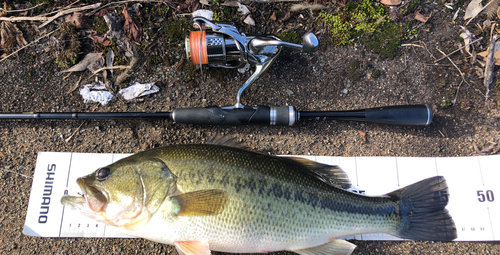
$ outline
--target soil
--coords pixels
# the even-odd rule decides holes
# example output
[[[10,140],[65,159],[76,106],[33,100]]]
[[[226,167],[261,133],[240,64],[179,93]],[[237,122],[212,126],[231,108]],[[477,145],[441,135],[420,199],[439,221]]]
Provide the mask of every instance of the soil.
[[[30,237],[22,234],[37,156],[39,151],[110,153],[133,153],[156,147],[185,143],[204,143],[214,135],[229,135],[235,137],[253,150],[277,155],[374,156],[440,157],[476,156],[499,153],[500,117],[498,74],[496,68],[489,96],[485,98],[486,88],[476,70],[478,63],[471,64],[470,56],[462,50],[449,56],[453,63],[446,59],[433,63],[443,56],[438,50],[449,53],[464,44],[459,36],[462,31],[464,9],[470,1],[466,1],[457,18],[452,20],[456,10],[450,11],[439,1],[421,1],[417,8],[423,15],[432,17],[425,23],[414,21],[409,13],[395,23],[419,27],[417,37],[404,40],[393,58],[386,58],[366,48],[361,37],[354,38],[351,45],[337,47],[330,42],[328,28],[311,11],[292,12],[287,20],[271,19],[272,14],[281,10],[283,18],[293,3],[247,3],[257,26],[246,26],[238,16],[221,17],[234,22],[247,34],[277,34],[284,31],[315,32],[322,43],[319,51],[310,54],[286,51],[260,79],[243,93],[242,103],[249,106],[264,105],[293,106],[298,110],[347,110],[391,105],[428,104],[434,111],[433,123],[425,127],[394,126],[369,123],[335,121],[331,120],[301,121],[293,126],[203,126],[176,124],[163,120],[0,120],[0,161],[1,174],[0,254],[175,254],[174,247],[140,239],[47,238]],[[214,105],[225,106],[234,104],[237,90],[250,75],[233,69],[204,68],[203,75],[185,59],[183,40],[173,41],[161,35],[148,41],[145,34],[136,48],[137,63],[127,81],[112,87],[112,92],[135,82],[155,82],[160,88],[160,92],[129,102],[116,97],[106,107],[96,103],[84,103],[78,89],[68,93],[82,76],[79,88],[95,79],[88,70],[67,75],[56,61],[57,51],[65,50],[54,44],[50,36],[0,63],[0,112],[124,112],[171,111],[177,108]],[[353,254],[500,254],[500,244],[496,242],[423,242],[419,241],[389,242],[353,241],[358,247]],[[139,22],[158,32],[175,19],[190,22],[189,17],[180,15],[195,10],[197,1],[186,4],[172,3],[163,17],[143,14]],[[79,60],[87,53],[110,50],[84,36],[96,28],[77,29],[81,44]],[[465,27],[485,38],[473,48],[478,52],[484,51],[489,41],[489,28],[480,33],[476,24],[483,25],[487,17],[480,15]],[[31,30],[41,22],[19,22],[19,27],[29,43],[40,35]],[[48,13],[70,3],[58,1],[51,5],[31,11],[30,15]],[[321,12],[332,13],[338,9],[342,1],[333,1]],[[49,32],[61,26],[62,20],[57,20],[44,29]],[[143,3],[142,9],[155,8],[156,3]],[[123,4],[109,9],[121,13]],[[120,64],[128,64],[130,59],[123,56]],[[456,67],[464,73],[465,83]],[[228,7],[234,16],[236,7]],[[221,8],[214,4],[211,9]]]

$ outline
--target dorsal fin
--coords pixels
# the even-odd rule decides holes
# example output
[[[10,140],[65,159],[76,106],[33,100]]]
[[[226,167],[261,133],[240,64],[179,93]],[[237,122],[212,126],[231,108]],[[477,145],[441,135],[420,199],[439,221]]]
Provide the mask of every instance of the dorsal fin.
[[[347,189],[351,187],[351,183],[347,174],[338,166],[319,163],[314,161],[303,158],[295,157],[291,157],[289,158],[303,165],[308,169],[307,174],[311,175],[323,182],[329,185],[339,188],[343,189]]]
[[[247,146],[242,143],[237,141],[234,137],[226,135],[224,136],[217,134],[217,135],[213,137],[208,140],[207,144],[218,145],[225,146],[242,149],[249,149]]]

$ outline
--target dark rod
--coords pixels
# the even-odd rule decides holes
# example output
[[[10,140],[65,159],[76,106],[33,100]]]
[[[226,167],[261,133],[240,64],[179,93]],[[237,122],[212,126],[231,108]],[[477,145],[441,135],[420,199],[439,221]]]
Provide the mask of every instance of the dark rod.
[[[152,113],[144,112],[95,112],[91,113],[0,113],[0,119],[136,119],[134,118],[143,119],[172,119],[172,116],[171,112],[150,112]]]
[[[390,106],[348,111],[295,111],[289,107],[270,107],[264,106],[229,109],[218,107],[205,107],[179,108],[171,112],[104,112],[82,113],[0,113],[0,119],[116,119],[165,119],[172,120],[177,123],[204,125],[242,125],[253,124],[276,125],[293,125],[296,120],[309,119],[326,119],[356,121],[385,124],[416,126],[426,126],[430,124],[432,120],[432,112],[428,105],[404,105],[400,106]]]

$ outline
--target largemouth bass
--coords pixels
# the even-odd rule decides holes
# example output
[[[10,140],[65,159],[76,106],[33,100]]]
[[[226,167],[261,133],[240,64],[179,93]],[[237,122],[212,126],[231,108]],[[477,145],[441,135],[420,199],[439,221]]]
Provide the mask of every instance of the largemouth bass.
[[[350,254],[356,246],[338,237],[370,233],[387,233],[401,238],[418,240],[451,241],[457,237],[455,225],[445,206],[448,202],[448,189],[445,179],[439,176],[426,179],[382,196],[365,196],[347,190],[351,185],[347,176],[339,167],[326,165],[303,159],[269,156],[233,147],[210,144],[174,145],[141,152],[113,163],[77,180],[83,196],[64,196],[60,201],[65,205],[80,211],[86,216],[105,224],[117,227],[126,234],[176,246],[179,255],[209,255],[211,250],[234,253],[263,253],[285,250],[304,255]]]

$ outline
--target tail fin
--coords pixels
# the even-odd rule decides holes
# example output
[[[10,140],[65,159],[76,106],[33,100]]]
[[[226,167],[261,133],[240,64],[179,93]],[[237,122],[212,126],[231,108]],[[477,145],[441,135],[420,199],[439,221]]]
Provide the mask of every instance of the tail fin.
[[[391,197],[396,200],[399,205],[401,216],[401,224],[399,229],[393,234],[401,238],[417,240],[438,241],[451,241],[457,237],[457,233],[454,221],[445,207],[448,203],[448,187],[445,179],[441,176],[438,176],[426,179],[388,194]]]

